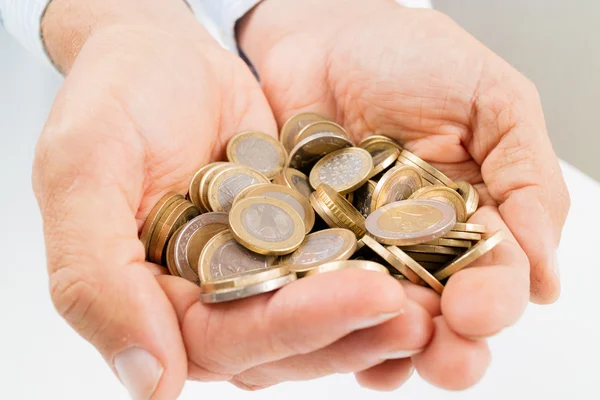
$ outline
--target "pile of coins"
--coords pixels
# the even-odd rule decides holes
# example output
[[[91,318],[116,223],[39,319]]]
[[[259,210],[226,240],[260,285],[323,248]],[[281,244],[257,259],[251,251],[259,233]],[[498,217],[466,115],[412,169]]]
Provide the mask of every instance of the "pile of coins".
[[[355,147],[342,127],[314,113],[303,113],[290,118],[281,129],[280,142],[261,132],[242,132],[232,138],[227,147],[228,162],[215,162],[202,167],[190,180],[188,196],[168,192],[151,211],[140,235],[148,260],[167,267],[170,273],[200,285],[202,302],[213,303],[229,301],[275,290],[297,279],[344,268],[359,268],[389,274],[395,278],[430,287],[440,294],[448,278],[494,248],[503,239],[500,231],[490,234],[484,226],[466,222],[477,209],[479,200],[477,190],[466,181],[453,181],[434,167],[408,151],[393,139],[380,135],[368,136]]]

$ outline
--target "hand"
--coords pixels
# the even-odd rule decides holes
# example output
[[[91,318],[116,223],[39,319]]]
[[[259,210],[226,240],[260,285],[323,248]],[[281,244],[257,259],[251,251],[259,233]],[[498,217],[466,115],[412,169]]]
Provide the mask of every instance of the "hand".
[[[68,74],[38,143],[34,168],[34,187],[43,216],[52,299],[59,313],[87,340],[95,346],[136,399],[175,399],[187,378],[199,380],[229,380],[240,387],[257,388],[285,380],[307,379],[337,372],[355,372],[421,350],[430,340],[434,328],[428,311],[436,308],[436,297],[410,287],[414,301],[410,300],[394,279],[368,271],[340,271],[298,281],[277,292],[227,304],[207,306],[198,302],[199,288],[185,280],[165,275],[164,269],[144,261],[144,251],[137,234],[149,210],[170,189],[184,193],[193,173],[203,164],[222,158],[227,139],[240,130],[257,129],[276,136],[276,123],[261,89],[245,64],[239,58],[220,48],[199,25],[183,2],[94,0],[75,2],[53,0],[46,13],[42,27],[47,48],[57,66]],[[411,364],[410,358],[387,362],[403,369]],[[407,380],[409,370],[393,378]]]
[[[538,94],[533,84],[446,17],[434,11],[406,9],[389,0],[337,0],[325,1],[264,0],[238,25],[238,36],[242,48],[259,72],[266,96],[280,124],[293,114],[304,111],[322,113],[346,127],[357,141],[373,133],[383,133],[395,137],[407,148],[454,178],[466,179],[478,188],[482,207],[469,221],[486,225],[491,232],[502,228],[510,238],[471,268],[461,271],[451,278],[441,299],[443,315],[434,318],[436,330],[432,343],[425,352],[412,358],[420,375],[434,384],[451,389],[464,388],[476,383],[490,360],[484,339],[515,323],[530,299],[541,304],[555,301],[559,294],[559,279],[555,253],[569,206],[569,196],[547,134]],[[363,385],[376,386],[392,374],[406,372],[380,367],[357,374]]]

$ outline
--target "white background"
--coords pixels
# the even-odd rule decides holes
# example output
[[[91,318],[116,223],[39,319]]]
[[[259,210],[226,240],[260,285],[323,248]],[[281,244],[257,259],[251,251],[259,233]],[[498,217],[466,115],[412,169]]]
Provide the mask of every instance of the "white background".
[[[0,251],[2,263],[0,273],[0,400],[40,399],[85,400],[128,399],[127,395],[99,355],[57,316],[51,304],[48,292],[41,222],[30,184],[31,165],[35,143],[61,79],[49,69],[36,63],[0,30]],[[563,296],[557,304],[549,307],[530,306],[520,323],[491,339],[493,360],[486,377],[474,388],[465,392],[451,393],[433,388],[416,376],[404,387],[393,393],[376,393],[359,388],[351,376],[341,375],[306,383],[285,384],[255,393],[243,392],[225,383],[215,384],[188,383],[181,399],[233,398],[248,399],[331,399],[335,398],[412,399],[599,399],[600,317],[597,287],[600,281],[600,261],[598,257],[598,240],[600,185],[567,164],[562,165],[573,199],[572,211],[564,233],[559,258],[563,280]]]

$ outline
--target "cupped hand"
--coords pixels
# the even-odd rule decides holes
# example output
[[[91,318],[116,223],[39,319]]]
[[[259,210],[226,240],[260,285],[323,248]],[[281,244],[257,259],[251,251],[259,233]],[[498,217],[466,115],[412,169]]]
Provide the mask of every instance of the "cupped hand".
[[[471,386],[481,377],[490,359],[484,339],[517,322],[530,298],[535,302],[548,303],[557,299],[560,290],[556,251],[569,206],[569,198],[555,154],[548,138],[539,97],[532,83],[444,15],[431,10],[414,10],[401,7],[391,0],[276,1],[266,0],[259,4],[238,26],[238,36],[243,50],[257,69],[267,98],[279,124],[295,113],[306,111],[321,113],[346,127],[357,141],[373,133],[382,133],[397,138],[406,148],[454,178],[470,181],[480,192],[481,208],[469,221],[487,225],[489,231],[504,230],[508,239],[471,268],[459,272],[449,280],[441,300],[442,315],[435,318],[435,335],[428,350],[413,358],[420,375],[432,382],[449,390]],[[392,374],[406,372],[380,366],[357,375],[364,385],[377,386]]]
[[[91,1],[76,3],[54,0],[45,15],[44,32],[48,51],[59,68],[67,73],[37,147],[33,181],[43,218],[52,299],[59,313],[87,340],[96,347],[136,399],[176,399],[186,378],[201,380],[228,380],[241,387],[255,389],[282,381],[308,379],[336,372],[356,372],[384,362],[409,367],[410,359],[395,360],[421,350],[430,340],[434,329],[426,295],[412,302],[393,278],[366,271],[341,271],[308,278],[290,285],[277,292],[227,304],[208,306],[198,302],[198,288],[183,279],[164,275],[164,269],[146,262],[138,231],[154,203],[168,191],[185,192],[191,176],[200,166],[223,157],[224,144],[236,132],[253,128],[276,136],[276,124],[268,104],[254,76],[239,58],[220,48],[195,20],[183,2],[163,1],[139,2]],[[410,371],[393,379],[407,380]]]

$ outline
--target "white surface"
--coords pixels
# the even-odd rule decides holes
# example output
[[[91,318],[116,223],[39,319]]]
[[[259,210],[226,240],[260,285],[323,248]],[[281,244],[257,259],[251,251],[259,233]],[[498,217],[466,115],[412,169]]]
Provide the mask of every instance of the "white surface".
[[[3,264],[0,268],[0,398],[9,400],[32,399],[90,400],[127,399],[127,395],[97,352],[79,337],[55,313],[48,295],[41,222],[30,184],[31,165],[35,142],[60,81],[51,69],[37,63],[0,31],[0,216],[0,246]],[[600,358],[600,313],[596,310],[599,304],[596,286],[600,279],[600,261],[598,257],[596,228],[600,223],[597,211],[600,185],[568,165],[562,164],[573,202],[559,255],[563,280],[563,296],[556,305],[548,307],[530,306],[519,323],[491,340],[493,360],[486,377],[474,388],[466,392],[452,393],[433,388],[416,376],[404,387],[393,393],[376,393],[359,388],[351,376],[336,376],[311,382],[286,384],[255,393],[242,392],[226,383],[212,384],[188,383],[180,399],[238,398],[243,399],[337,399],[341,398],[408,399],[596,399],[600,398],[597,363]]]

